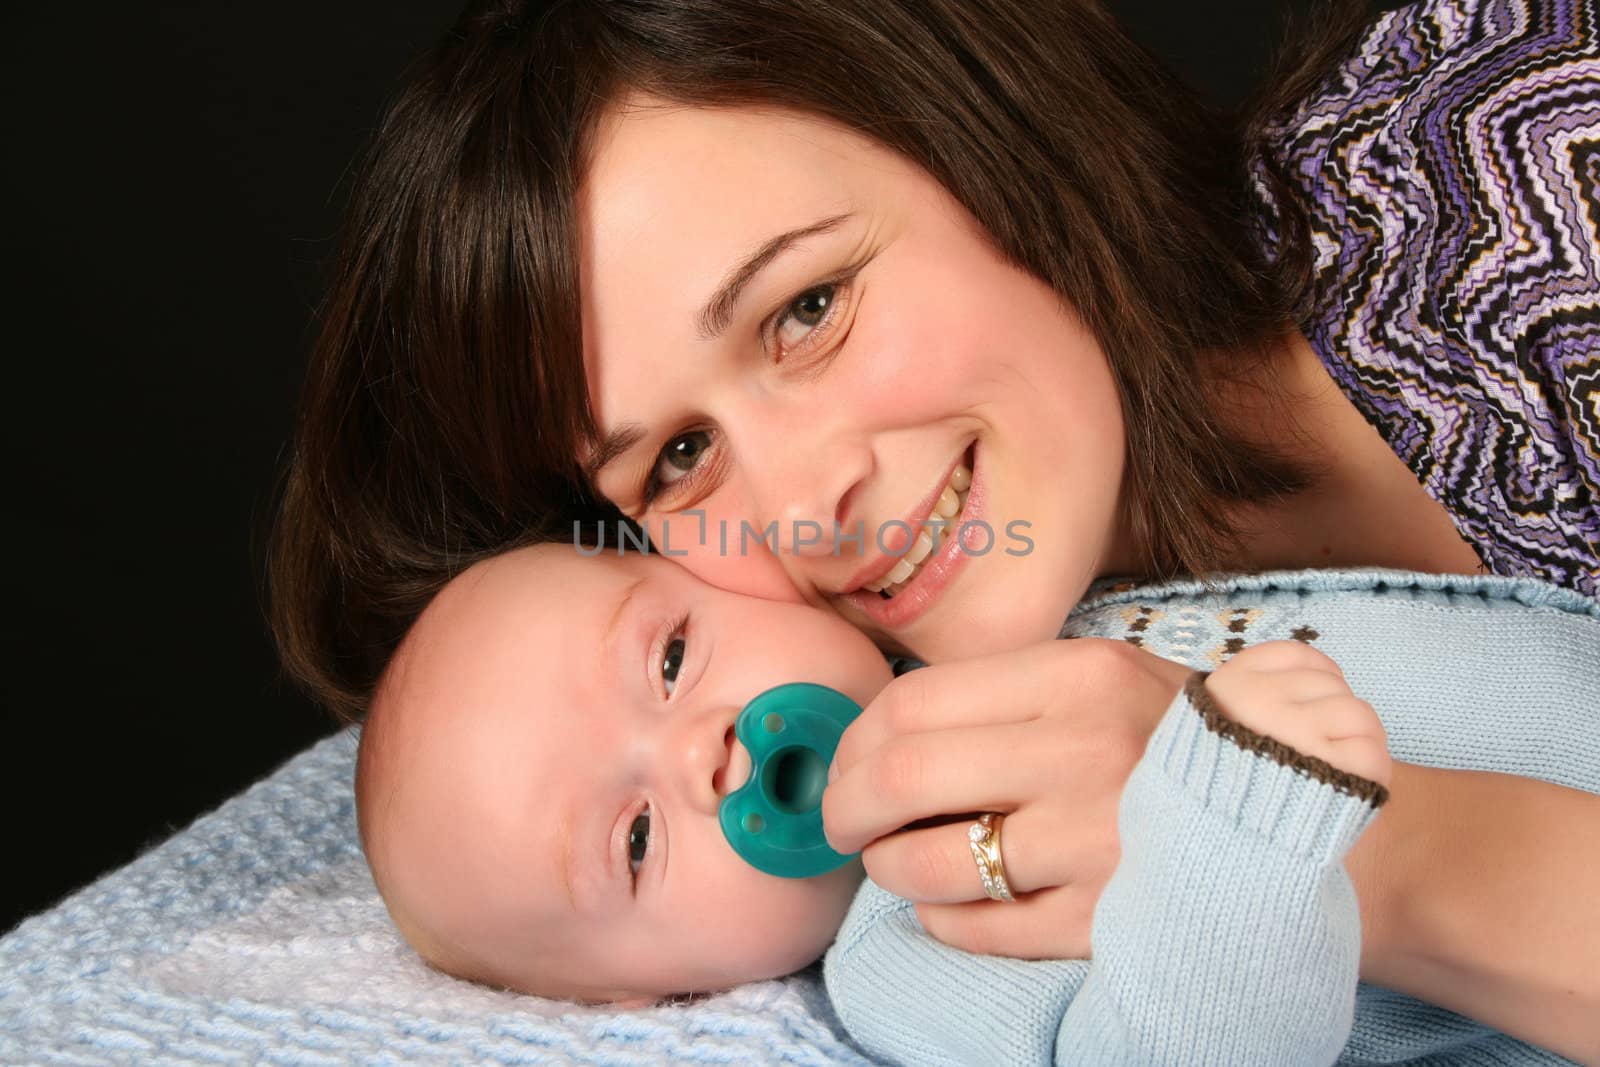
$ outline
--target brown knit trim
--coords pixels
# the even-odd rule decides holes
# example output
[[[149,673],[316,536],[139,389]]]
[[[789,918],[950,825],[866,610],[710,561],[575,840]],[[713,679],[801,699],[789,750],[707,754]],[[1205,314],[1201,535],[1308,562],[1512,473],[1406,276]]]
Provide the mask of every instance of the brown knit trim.
[[[1210,672],[1197,671],[1191,674],[1185,685],[1185,694],[1202,719],[1206,728],[1244,750],[1267,757],[1280,764],[1331,786],[1337,790],[1369,803],[1375,808],[1382,806],[1388,799],[1388,791],[1384,786],[1365,778],[1339,769],[1321,759],[1301,753],[1292,747],[1258,733],[1226,717],[1204,685]]]

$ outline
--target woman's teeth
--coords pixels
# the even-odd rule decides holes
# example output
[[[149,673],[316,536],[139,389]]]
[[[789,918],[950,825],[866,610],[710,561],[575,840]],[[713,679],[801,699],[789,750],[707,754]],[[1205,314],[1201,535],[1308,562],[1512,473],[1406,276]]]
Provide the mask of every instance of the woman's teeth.
[[[911,546],[889,571],[875,583],[864,585],[866,591],[879,593],[886,598],[891,598],[913,578],[922,564],[932,553],[934,545],[931,529],[939,529],[941,539],[955,535],[959,526],[958,520],[966,501],[972,478],[971,470],[964,465],[958,465],[952,472],[922,530],[918,532]]]

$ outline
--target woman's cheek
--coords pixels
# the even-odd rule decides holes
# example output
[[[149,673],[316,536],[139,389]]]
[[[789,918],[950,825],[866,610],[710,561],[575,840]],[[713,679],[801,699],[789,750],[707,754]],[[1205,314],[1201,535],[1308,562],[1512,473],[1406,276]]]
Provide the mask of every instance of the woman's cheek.
[[[780,602],[805,603],[804,599],[770,548],[771,541],[762,539],[759,531],[736,516],[694,512],[647,519],[646,524],[654,551],[684,568],[701,580],[726,591]]]

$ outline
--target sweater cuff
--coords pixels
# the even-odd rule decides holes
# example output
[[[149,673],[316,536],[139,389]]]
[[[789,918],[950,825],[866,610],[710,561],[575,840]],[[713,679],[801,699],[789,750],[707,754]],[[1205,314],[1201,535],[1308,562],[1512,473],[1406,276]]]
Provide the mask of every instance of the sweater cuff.
[[[1142,762],[1170,788],[1191,802],[1287,850],[1323,864],[1338,862],[1375,816],[1388,794],[1378,783],[1345,772],[1224,718],[1203,687],[1205,675],[1198,672],[1178,695],[1151,736]]]

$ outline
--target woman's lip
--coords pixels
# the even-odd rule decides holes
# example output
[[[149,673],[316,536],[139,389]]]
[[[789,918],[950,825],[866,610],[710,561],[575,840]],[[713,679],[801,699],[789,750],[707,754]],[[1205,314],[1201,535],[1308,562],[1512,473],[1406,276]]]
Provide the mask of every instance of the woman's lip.
[[[899,563],[925,521],[931,513],[955,470],[965,459],[968,452],[973,450],[973,445],[969,444],[948,467],[943,477],[917,507],[903,517],[906,529],[910,531],[905,548],[897,555],[883,550],[878,558],[871,560],[856,572],[843,587],[846,592],[842,595],[851,596],[866,592],[864,587],[881,579]],[[883,526],[874,536],[874,546],[878,548]]]
[[[955,529],[946,528],[937,551],[922,564],[907,585],[889,599],[862,589],[844,595],[842,599],[856,608],[875,626],[886,631],[900,630],[920,617],[944,591],[966,565],[970,554],[960,545],[959,526]],[[980,457],[975,443],[970,447],[972,480],[961,516],[961,525],[984,520],[985,506]]]

